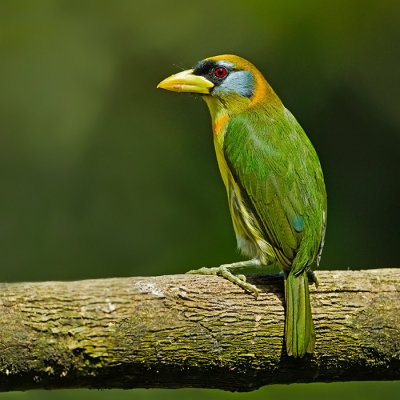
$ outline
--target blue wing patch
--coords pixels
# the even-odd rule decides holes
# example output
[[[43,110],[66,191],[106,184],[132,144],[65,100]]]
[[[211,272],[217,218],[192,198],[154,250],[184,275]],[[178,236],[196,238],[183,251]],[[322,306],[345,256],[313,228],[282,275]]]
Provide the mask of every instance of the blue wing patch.
[[[297,216],[293,218],[291,222],[292,224],[292,225],[297,232],[302,232],[304,228],[304,220],[303,216]]]

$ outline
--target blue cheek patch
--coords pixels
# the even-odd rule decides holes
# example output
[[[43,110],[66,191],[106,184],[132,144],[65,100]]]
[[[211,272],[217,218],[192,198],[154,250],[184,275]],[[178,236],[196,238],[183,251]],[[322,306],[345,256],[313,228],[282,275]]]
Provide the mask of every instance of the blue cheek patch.
[[[225,93],[232,92],[238,93],[241,96],[250,98],[254,93],[254,78],[250,71],[234,71],[228,76],[222,84],[215,88],[215,93],[220,92],[220,93],[225,92]]]

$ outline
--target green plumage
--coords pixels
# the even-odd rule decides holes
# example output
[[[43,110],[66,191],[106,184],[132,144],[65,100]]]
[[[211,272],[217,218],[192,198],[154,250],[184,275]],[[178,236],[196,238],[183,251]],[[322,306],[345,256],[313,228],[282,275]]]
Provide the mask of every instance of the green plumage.
[[[325,231],[327,202],[323,175],[317,154],[303,130],[291,113],[287,110],[261,73],[249,61],[234,55],[222,55],[208,58],[197,63],[192,70],[183,71],[160,82],[159,87],[172,91],[201,93],[208,106],[213,124],[214,141],[219,168],[227,191],[229,206],[239,248],[252,259],[247,261],[227,264],[214,268],[202,268],[189,273],[218,274],[258,296],[259,290],[232,272],[243,267],[265,265],[274,262],[283,270],[285,281],[286,322],[285,329],[286,347],[289,355],[301,357],[314,351],[315,337],[310,304],[308,280],[312,264],[318,264],[323,245]]]
[[[234,179],[240,188],[240,194],[246,207],[254,216],[262,230],[261,234],[272,247],[279,265],[285,272],[286,324],[286,343],[288,354],[301,357],[307,352],[312,352],[314,347],[314,332],[309,297],[307,272],[312,264],[317,261],[322,246],[326,220],[326,196],[324,182],[319,160],[312,145],[302,129],[290,112],[282,106],[276,107],[271,106],[244,112],[232,117],[228,124],[223,144],[224,156]]]

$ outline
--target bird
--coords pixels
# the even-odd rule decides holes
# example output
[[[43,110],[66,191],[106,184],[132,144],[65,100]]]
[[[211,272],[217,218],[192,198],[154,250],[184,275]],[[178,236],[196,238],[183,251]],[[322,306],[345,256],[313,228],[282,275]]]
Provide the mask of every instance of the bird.
[[[309,290],[309,280],[318,283],[311,268],[318,266],[324,245],[327,216],[327,196],[322,169],[317,153],[305,132],[292,114],[284,105],[260,71],[250,62],[236,55],[224,54],[203,59],[195,64],[193,68],[179,72],[161,81],[156,87],[170,91],[199,94],[207,104],[211,116],[213,139],[218,166],[226,189],[229,207],[238,248],[249,260],[189,271],[188,273],[221,275],[257,297],[260,289],[246,281],[245,276],[237,273],[246,267],[262,267],[274,264],[279,266],[284,279],[285,301],[285,342],[287,355],[300,358],[315,351],[315,332],[311,309]]]

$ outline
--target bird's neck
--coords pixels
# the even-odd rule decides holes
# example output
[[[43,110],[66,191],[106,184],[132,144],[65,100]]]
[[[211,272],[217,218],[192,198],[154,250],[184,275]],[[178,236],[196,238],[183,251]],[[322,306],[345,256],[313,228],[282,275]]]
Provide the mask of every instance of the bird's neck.
[[[237,115],[251,111],[257,115],[260,111],[265,115],[270,115],[272,116],[284,109],[284,107],[279,98],[275,95],[272,99],[274,101],[260,101],[256,103],[253,99],[249,99],[238,95],[230,97],[226,96],[222,99],[210,96],[203,96],[209,110],[212,122],[212,126],[214,138],[218,137],[222,142],[226,131],[227,124],[229,120]]]

